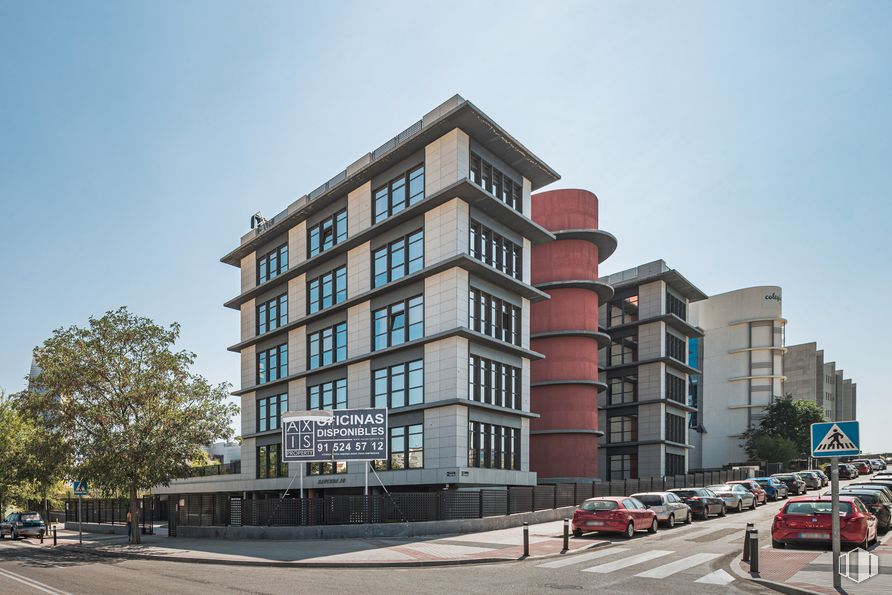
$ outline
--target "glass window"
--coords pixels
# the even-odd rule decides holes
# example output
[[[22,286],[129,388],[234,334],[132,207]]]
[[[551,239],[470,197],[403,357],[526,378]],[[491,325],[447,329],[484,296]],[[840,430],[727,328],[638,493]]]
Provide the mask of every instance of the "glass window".
[[[469,384],[468,391],[469,399],[480,402],[513,409],[522,409],[521,376],[520,368],[474,355],[469,355]]]
[[[482,187],[508,206],[518,211],[522,211],[522,186],[475,153],[471,151],[469,180]]]
[[[374,331],[372,350],[378,350],[401,344],[407,341],[423,337],[423,296],[419,295],[374,311],[372,315],[373,333]]]
[[[387,283],[419,271],[423,268],[423,231],[419,230],[395,241],[374,251],[372,256],[373,262],[373,282],[375,288]]]
[[[678,337],[672,333],[666,332],[666,353],[668,356],[681,362],[687,362],[686,353],[686,343],[684,339]]]
[[[347,236],[347,210],[343,209],[318,223],[308,229],[308,248],[309,256],[312,257],[331,248],[335,245],[345,240]]]
[[[633,363],[637,361],[638,351],[638,343],[637,330],[633,330],[632,334],[621,337],[613,337],[607,348],[607,361],[609,366],[615,366]]]
[[[395,408],[424,403],[423,390],[424,386],[423,371],[423,360],[420,359],[375,370],[372,373],[374,395],[373,399],[374,407]]]
[[[619,455],[608,455],[608,465],[611,480],[624,479],[633,479],[637,477],[637,454],[623,454]]]
[[[271,444],[257,447],[257,478],[260,479],[282,477],[288,477],[288,464],[281,461],[281,444]]]
[[[257,417],[256,432],[262,432],[281,429],[281,416],[288,411],[288,393],[271,396],[257,400]]]
[[[627,297],[616,298],[607,304],[607,315],[606,320],[608,328],[631,323],[638,320],[638,295],[625,296]]]
[[[516,244],[476,221],[472,221],[470,227],[470,244],[469,248],[471,257],[481,261],[519,280],[522,279],[522,247]]]
[[[347,297],[347,270],[344,265],[307,282],[307,313],[312,314],[326,308],[344,301]]]
[[[343,409],[347,408],[347,382],[345,378],[318,384],[307,387],[307,410],[324,410]]]
[[[681,299],[677,297],[673,294],[667,291],[666,294],[666,308],[668,314],[673,314],[686,321],[686,303]]]
[[[608,437],[610,443],[633,442],[637,440],[637,415],[620,415],[608,417]]]
[[[256,311],[256,334],[261,335],[287,324],[288,318],[288,312],[287,293],[279,296],[257,306]]]
[[[257,258],[257,285],[261,284],[287,271],[288,267],[288,245],[285,243],[268,253]]]
[[[287,344],[283,344],[260,352],[256,355],[257,361],[257,371],[256,384],[262,384],[281,379],[288,375],[288,357]]]
[[[624,376],[610,378],[608,382],[608,399],[610,404],[619,404],[632,403],[637,401],[637,375],[626,375]]]
[[[517,345],[521,342],[521,308],[473,287],[469,291],[469,325],[471,329],[491,337]]]
[[[472,421],[469,423],[468,444],[468,465],[472,467],[507,469],[519,469],[520,435],[520,429]]]
[[[424,168],[423,164],[399,176],[373,192],[374,200],[374,223],[378,223],[391,216],[420,201],[424,198]]]
[[[347,323],[343,322],[309,334],[307,338],[308,344],[308,369],[313,369],[346,360],[347,350]]]
[[[686,383],[685,378],[679,377],[666,371],[665,375],[666,387],[666,398],[673,401],[684,404],[687,400],[686,387]]]

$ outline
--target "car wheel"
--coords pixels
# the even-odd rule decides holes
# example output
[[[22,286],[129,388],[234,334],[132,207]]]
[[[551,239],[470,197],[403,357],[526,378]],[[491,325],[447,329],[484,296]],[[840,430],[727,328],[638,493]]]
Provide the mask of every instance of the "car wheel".
[[[631,521],[627,524],[626,529],[624,535],[627,538],[631,538],[634,536],[635,528],[634,530],[634,525],[632,521]]]
[[[868,550],[870,546],[869,532],[869,528],[866,532],[865,538],[864,541],[858,546],[865,550]]]
[[[755,510],[757,507],[757,501],[755,497],[754,496],[752,504],[750,508],[751,510]]]
[[[726,508],[727,507],[723,504],[719,513],[720,518],[721,517],[725,517],[727,512]]]
[[[657,532],[658,528],[658,522],[656,518],[655,516],[650,527],[647,531],[652,534]]]
[[[772,547],[778,549],[784,549],[787,545],[783,542],[772,539]]]
[[[685,524],[691,524],[693,520],[693,516],[691,511],[688,511],[685,520]]]
[[[573,532],[574,537],[580,538],[583,534],[583,532],[579,529],[575,529]]]
[[[675,525],[675,515],[671,513],[667,520],[667,526],[672,529]]]
[[[743,509],[742,502],[743,501],[739,499],[736,506],[735,510],[737,513],[741,513]]]

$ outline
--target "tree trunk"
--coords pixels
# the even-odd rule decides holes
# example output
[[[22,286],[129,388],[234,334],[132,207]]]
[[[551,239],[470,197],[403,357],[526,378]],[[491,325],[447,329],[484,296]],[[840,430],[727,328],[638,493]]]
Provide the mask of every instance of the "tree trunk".
[[[41,511],[42,513],[43,519],[48,529],[51,525],[49,517],[49,510],[47,494],[48,489],[46,483],[41,483],[41,490],[43,510]]]
[[[137,490],[135,481],[131,481],[130,488],[130,506],[131,518],[130,522],[131,528],[131,543],[136,544],[141,543],[141,537],[139,521],[140,511]]]

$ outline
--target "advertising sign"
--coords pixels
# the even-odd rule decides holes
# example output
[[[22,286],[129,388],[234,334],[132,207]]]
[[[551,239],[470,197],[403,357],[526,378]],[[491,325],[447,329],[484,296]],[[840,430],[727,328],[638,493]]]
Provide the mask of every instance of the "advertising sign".
[[[328,411],[310,411],[285,414],[282,419],[283,443],[283,462],[314,462],[375,460],[387,458],[387,410],[383,408],[372,409],[348,409]]]

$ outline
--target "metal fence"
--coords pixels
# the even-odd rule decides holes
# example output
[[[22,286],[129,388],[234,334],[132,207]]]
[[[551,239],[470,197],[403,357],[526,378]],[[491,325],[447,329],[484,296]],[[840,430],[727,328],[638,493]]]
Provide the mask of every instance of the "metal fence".
[[[80,520],[84,523],[107,524],[126,524],[129,507],[129,500],[124,498],[118,499],[95,499],[83,498],[81,502]],[[147,495],[140,500],[140,521],[144,532],[151,532],[152,522],[161,521],[164,514],[156,498]],[[78,498],[65,500],[64,522],[78,522]]]
[[[363,495],[338,495],[319,498],[244,498],[227,494],[189,494],[170,497],[171,506],[176,502],[176,512],[170,518],[170,534],[175,535],[177,526],[298,526],[410,522],[479,518],[545,510],[576,505],[588,498],[600,496],[622,496],[640,492],[668,490],[674,488],[702,486],[749,477],[745,470],[703,472],[676,476],[584,483],[511,487],[503,489],[459,490]]]

